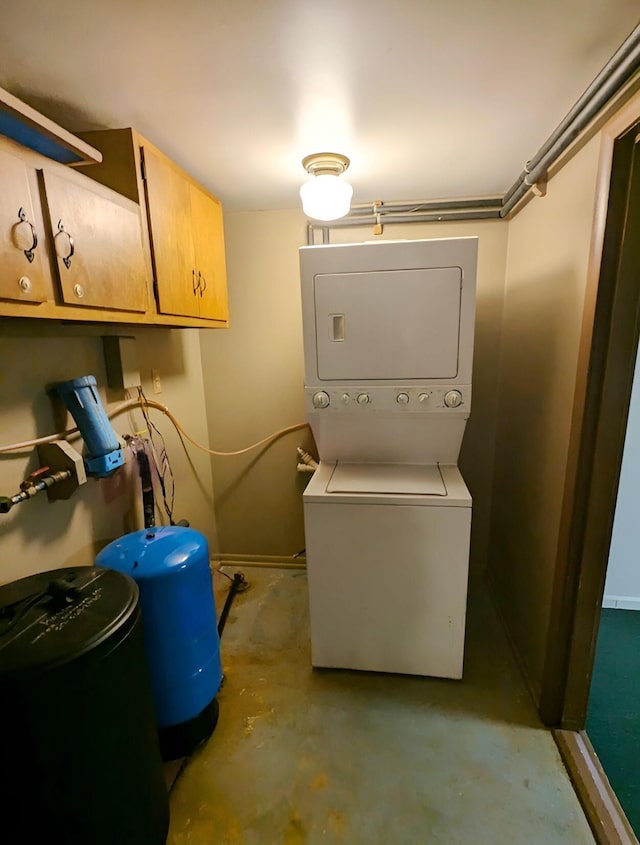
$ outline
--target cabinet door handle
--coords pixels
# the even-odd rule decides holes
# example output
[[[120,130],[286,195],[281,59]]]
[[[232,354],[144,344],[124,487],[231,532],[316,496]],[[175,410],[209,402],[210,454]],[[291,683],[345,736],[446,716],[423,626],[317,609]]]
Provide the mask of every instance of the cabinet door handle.
[[[34,252],[38,244],[37,234],[35,228],[28,218],[26,213],[21,206],[18,213],[18,218],[20,223],[25,223],[30,227],[32,240],[31,246],[24,250],[23,251],[30,264],[35,258]]]
[[[200,296],[202,297],[207,287],[206,278],[202,275],[200,271],[198,273],[198,285],[200,292]]]
[[[57,228],[58,228],[58,232],[56,235],[54,240],[56,244],[56,253],[62,260],[66,268],[70,270],[71,263],[71,259],[74,254],[75,250],[73,238],[65,229],[61,219],[59,220]],[[61,235],[66,236],[67,244],[66,254],[62,255],[58,248],[58,240]]]
[[[195,269],[192,269],[192,291],[195,296],[199,285],[199,282],[196,281],[196,273]]]

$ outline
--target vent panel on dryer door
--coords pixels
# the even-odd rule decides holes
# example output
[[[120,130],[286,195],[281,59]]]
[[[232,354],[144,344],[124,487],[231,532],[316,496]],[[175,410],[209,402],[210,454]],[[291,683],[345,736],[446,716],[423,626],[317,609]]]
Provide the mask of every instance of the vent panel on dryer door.
[[[461,271],[458,266],[432,269],[414,269],[315,275],[314,284],[318,377],[322,380],[370,380],[454,379],[458,373],[458,353],[461,301]]]

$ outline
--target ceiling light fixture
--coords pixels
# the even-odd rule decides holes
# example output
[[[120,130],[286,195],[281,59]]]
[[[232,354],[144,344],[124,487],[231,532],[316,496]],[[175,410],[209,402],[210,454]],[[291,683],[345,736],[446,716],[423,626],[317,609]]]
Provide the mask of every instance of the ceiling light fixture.
[[[300,191],[303,210],[308,217],[323,221],[335,220],[345,216],[349,212],[353,190],[349,183],[339,178],[342,173],[349,167],[350,161],[346,156],[335,153],[316,153],[307,156],[302,160],[302,164],[305,169],[313,178],[301,186]]]

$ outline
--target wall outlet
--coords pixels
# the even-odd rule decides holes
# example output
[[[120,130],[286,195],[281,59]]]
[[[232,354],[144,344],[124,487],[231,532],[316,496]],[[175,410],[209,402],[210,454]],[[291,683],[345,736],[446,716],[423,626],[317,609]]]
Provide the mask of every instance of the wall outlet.
[[[160,373],[158,369],[152,369],[151,372],[152,385],[152,389],[154,394],[158,394],[162,393],[162,386],[160,377]]]

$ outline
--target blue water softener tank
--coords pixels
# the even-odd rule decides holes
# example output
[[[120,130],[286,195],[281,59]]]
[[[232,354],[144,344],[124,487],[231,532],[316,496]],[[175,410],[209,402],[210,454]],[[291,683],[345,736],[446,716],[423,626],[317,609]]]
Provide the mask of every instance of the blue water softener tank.
[[[162,756],[166,760],[184,756],[210,735],[216,726],[218,715],[217,695],[222,677],[219,642],[207,539],[194,529],[174,526],[144,529],[124,536],[105,547],[95,560],[98,566],[117,570],[131,576],[138,584],[147,659],[151,681]]]

